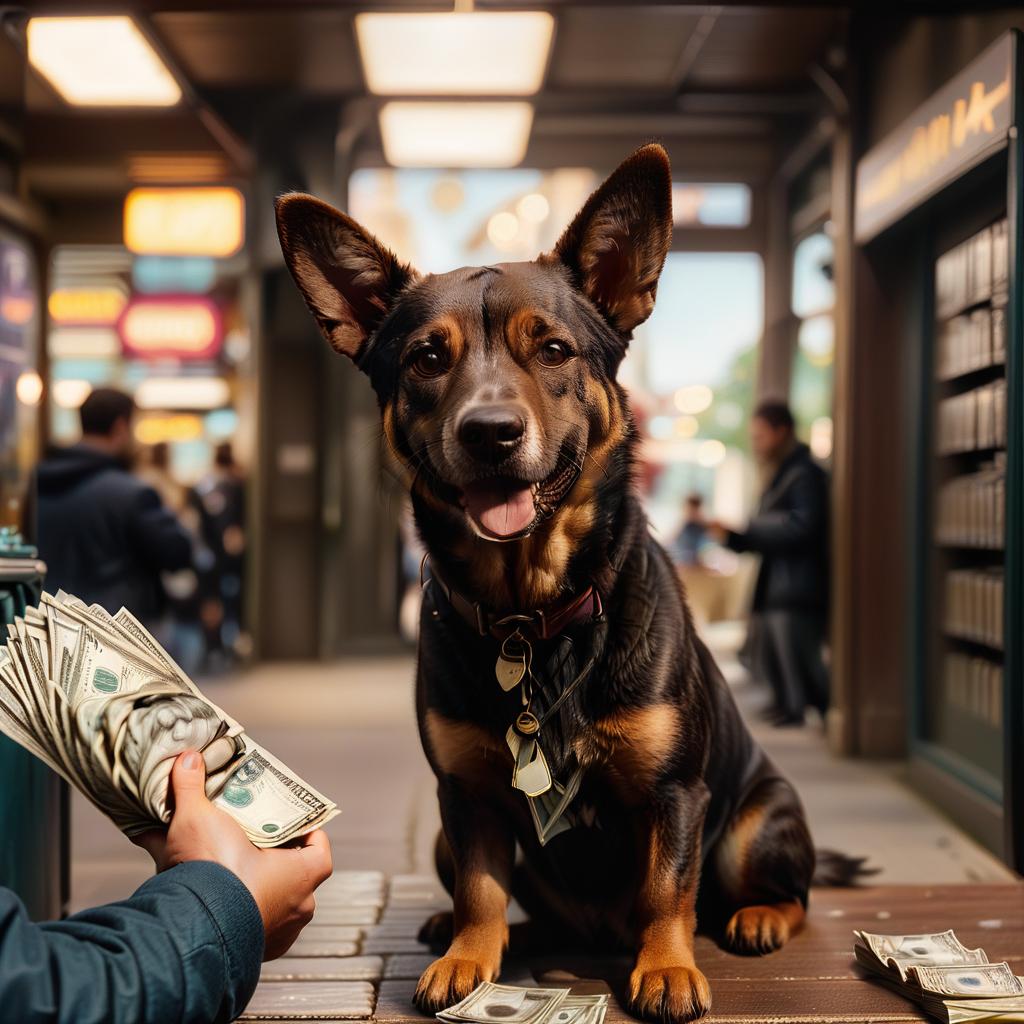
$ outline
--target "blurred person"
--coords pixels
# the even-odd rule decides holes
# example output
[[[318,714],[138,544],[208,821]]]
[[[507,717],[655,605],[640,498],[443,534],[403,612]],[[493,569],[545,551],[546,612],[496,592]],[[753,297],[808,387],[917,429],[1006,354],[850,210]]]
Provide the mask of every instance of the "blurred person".
[[[198,533],[201,546],[199,581],[199,617],[206,634],[206,660],[215,662],[234,652],[241,633],[244,564],[246,545],[245,522],[245,474],[235,460],[231,441],[224,441],[216,446],[212,468],[191,492],[189,503],[198,519]]]
[[[707,524],[703,512],[703,496],[695,492],[686,497],[684,523],[673,545],[673,554],[679,564],[689,566],[699,565],[701,561],[701,550],[708,538]]]
[[[251,844],[238,824],[206,798],[204,761],[196,751],[188,751],[177,758],[171,776],[175,808],[168,830],[153,830],[131,840],[150,852],[159,873],[123,901],[86,910],[60,921],[32,923],[14,892],[0,887],[0,1002],[3,1020],[40,1024],[207,1024],[232,1021],[243,1011],[258,983],[261,961],[284,955],[313,915],[315,890],[331,873],[330,843],[322,831],[311,832],[294,847],[260,850]]]
[[[150,446],[145,453],[145,457],[136,468],[136,475],[158,493],[164,505],[177,515],[184,509],[186,494],[184,488],[178,483],[171,472],[170,445],[165,441],[159,441]]]
[[[750,426],[751,447],[761,468],[764,488],[756,511],[744,529],[729,529],[717,521],[708,525],[712,537],[738,552],[754,552],[762,557],[753,599],[752,616],[757,625],[753,659],[756,671],[769,682],[776,702],[768,714],[777,726],[803,725],[806,707],[814,707],[823,717],[828,707],[828,676],[822,655],[827,629],[829,586],[828,516],[829,510],[827,474],[812,458],[809,448],[795,437],[795,422],[786,402],[764,401],[755,409]]]
[[[37,539],[40,556],[47,564],[47,584],[51,590],[64,589],[90,604],[96,602],[113,614],[123,605],[149,626],[158,627],[165,604],[159,573],[187,568],[191,558],[191,539],[153,487],[131,474],[133,398],[111,387],[93,390],[80,407],[82,440],[68,448],[51,448],[37,469]]]

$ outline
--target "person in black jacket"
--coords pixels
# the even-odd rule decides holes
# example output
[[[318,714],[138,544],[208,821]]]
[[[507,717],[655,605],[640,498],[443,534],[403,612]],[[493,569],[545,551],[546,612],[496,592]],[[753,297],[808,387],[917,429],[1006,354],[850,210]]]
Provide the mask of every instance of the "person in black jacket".
[[[729,530],[716,522],[711,534],[734,550],[758,553],[762,557],[751,609],[758,625],[754,668],[769,681],[775,696],[774,721],[779,726],[802,724],[808,705],[824,716],[828,705],[828,674],[822,657],[828,621],[829,577],[829,506],[827,474],[813,459],[808,447],[796,439],[792,414],[785,402],[765,401],[755,410],[750,427],[753,452],[764,469],[766,484],[756,511],[744,530]]]
[[[123,606],[149,625],[157,623],[165,604],[159,573],[188,567],[191,560],[191,538],[152,488],[131,473],[133,398],[115,389],[94,389],[81,406],[82,441],[72,447],[51,449],[37,469],[37,542],[41,558],[47,563],[47,585],[50,590],[62,588],[90,604],[96,602],[114,614]]]

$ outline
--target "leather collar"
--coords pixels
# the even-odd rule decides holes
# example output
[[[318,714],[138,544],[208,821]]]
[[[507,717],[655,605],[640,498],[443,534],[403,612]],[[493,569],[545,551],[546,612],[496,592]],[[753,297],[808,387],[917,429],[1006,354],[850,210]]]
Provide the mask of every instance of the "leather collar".
[[[546,640],[557,635],[573,623],[596,618],[602,614],[603,606],[597,590],[591,585],[579,593],[570,595],[559,602],[528,612],[497,612],[469,599],[447,584],[432,565],[430,580],[452,609],[480,636],[491,636],[501,641],[517,631],[527,634],[532,640]]]

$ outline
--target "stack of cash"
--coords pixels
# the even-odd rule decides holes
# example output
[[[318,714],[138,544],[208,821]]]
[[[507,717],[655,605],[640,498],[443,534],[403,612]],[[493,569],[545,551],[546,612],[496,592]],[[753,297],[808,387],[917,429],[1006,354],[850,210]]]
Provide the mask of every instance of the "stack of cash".
[[[858,964],[897,991],[918,1003],[926,1012],[947,1024],[964,1024],[975,1021],[1024,1021],[1024,979],[1015,976],[1006,962],[991,964],[984,950],[965,948],[951,929],[942,933],[910,935],[879,935],[857,930],[854,951]]]
[[[566,988],[522,988],[485,982],[477,987],[469,996],[457,1004],[437,1014],[437,1018],[449,1024],[576,1024],[603,1024],[608,1004],[607,994],[573,995]]]
[[[207,795],[239,822],[249,839],[258,847],[278,846],[319,827],[338,813],[337,807],[250,739],[240,724],[206,698],[138,621],[125,608],[113,616],[60,591],[56,597],[44,593],[40,604],[7,627],[9,640],[0,650],[0,731],[41,759],[81,792],[130,836],[167,824],[172,813],[168,801],[170,769],[177,755],[188,749],[201,751],[207,769]]]

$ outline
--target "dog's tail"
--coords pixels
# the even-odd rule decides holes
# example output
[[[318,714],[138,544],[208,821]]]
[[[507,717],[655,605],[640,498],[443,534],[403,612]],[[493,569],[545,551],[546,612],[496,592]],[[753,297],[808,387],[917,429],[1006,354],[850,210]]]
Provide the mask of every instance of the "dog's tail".
[[[819,848],[816,852],[816,863],[811,885],[821,887],[844,888],[858,886],[864,879],[879,873],[880,868],[866,866],[868,857],[851,857],[837,851]]]

